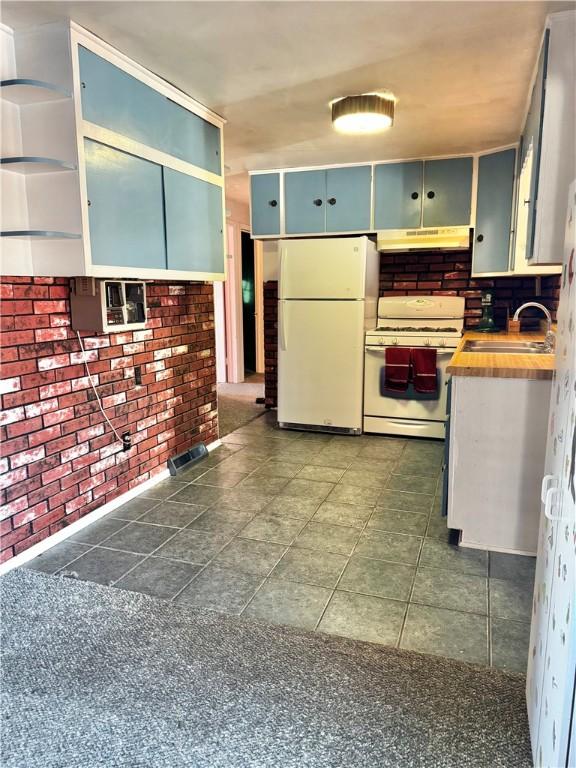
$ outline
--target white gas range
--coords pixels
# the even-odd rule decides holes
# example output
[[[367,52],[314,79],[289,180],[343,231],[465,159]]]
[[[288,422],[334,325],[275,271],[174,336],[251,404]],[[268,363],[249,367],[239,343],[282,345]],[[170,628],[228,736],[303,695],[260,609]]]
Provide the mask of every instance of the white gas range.
[[[377,327],[365,334],[364,409],[363,428],[365,432],[395,435],[404,435],[434,438],[444,438],[447,412],[447,379],[446,368],[461,338],[464,324],[464,298],[449,296],[405,296],[379,298]],[[424,347],[435,350],[436,364],[436,387],[434,392],[418,393],[411,380],[404,391],[390,391],[383,386],[386,361],[386,349],[390,347],[415,349]]]

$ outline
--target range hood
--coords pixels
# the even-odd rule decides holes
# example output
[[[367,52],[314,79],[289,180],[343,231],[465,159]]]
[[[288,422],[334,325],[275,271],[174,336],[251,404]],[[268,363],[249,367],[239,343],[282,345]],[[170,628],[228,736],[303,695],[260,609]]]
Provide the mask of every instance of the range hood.
[[[377,232],[377,250],[382,251],[398,251],[430,249],[467,249],[470,245],[470,228],[466,226],[454,227],[429,228],[400,230],[383,230]]]

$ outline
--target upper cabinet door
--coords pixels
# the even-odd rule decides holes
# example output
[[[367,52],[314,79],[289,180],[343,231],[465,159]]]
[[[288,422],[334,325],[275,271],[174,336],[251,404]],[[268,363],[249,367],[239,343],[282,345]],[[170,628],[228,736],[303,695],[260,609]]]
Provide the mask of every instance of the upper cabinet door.
[[[374,223],[375,229],[404,229],[421,227],[422,200],[423,162],[411,162],[382,164],[375,166]]]
[[[287,234],[298,234],[321,233],[326,231],[326,170],[311,171],[286,172],[284,176],[285,198],[285,230]]]
[[[343,232],[365,232],[371,230],[371,166],[346,167],[326,170],[326,231],[330,233]]]
[[[166,251],[164,229],[162,167],[153,163],[85,138],[84,144],[92,263],[98,265],[166,269]]]
[[[471,216],[471,199],[473,162],[471,157],[462,157],[443,160],[426,161],[424,165],[423,227],[435,227],[469,225]]]
[[[80,45],[78,49],[81,84],[82,117],[88,121],[158,150],[217,174],[221,175],[220,138],[219,128],[177,104],[136,78]]]
[[[266,173],[251,175],[251,223],[253,236],[280,235],[280,173]]]
[[[166,239],[168,263],[168,269],[189,272],[205,273],[225,277],[222,214],[223,207],[222,188],[204,181],[168,168],[164,168],[164,187],[166,214]]]
[[[474,274],[504,272],[508,271],[510,263],[509,258],[516,152],[513,148],[479,157],[476,224],[473,258],[473,270]]]

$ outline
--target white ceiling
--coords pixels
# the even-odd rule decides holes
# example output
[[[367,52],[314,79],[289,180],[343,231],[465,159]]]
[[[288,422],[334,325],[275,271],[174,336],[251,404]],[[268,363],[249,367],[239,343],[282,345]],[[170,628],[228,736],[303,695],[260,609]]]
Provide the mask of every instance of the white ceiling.
[[[461,153],[510,143],[518,137],[545,16],[549,12],[575,7],[573,2],[411,2],[393,2],[3,2],[3,22],[15,28],[70,17],[226,117],[225,144],[228,195],[247,200],[247,170]],[[394,128],[381,135],[359,137],[338,135],[331,126],[328,102],[337,96],[389,88],[398,98]]]

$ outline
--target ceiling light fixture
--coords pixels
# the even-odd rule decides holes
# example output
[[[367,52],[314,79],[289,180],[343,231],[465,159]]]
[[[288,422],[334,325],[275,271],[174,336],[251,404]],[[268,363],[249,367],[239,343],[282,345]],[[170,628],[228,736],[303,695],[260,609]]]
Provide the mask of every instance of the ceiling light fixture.
[[[395,100],[393,96],[374,93],[343,97],[331,102],[332,116],[332,121],[335,129],[340,132],[358,134],[379,132],[392,126],[394,117]]]

